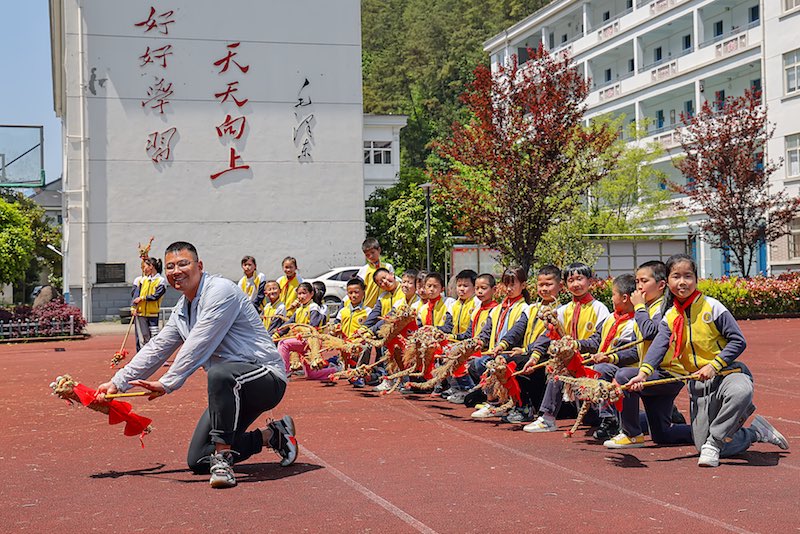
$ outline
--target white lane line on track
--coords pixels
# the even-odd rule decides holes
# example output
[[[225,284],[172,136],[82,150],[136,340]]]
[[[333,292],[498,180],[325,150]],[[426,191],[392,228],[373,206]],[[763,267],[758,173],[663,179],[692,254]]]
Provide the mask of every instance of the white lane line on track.
[[[564,472],[575,478],[583,479],[616,492],[625,494],[653,504],[729,531],[744,534],[753,534],[753,532],[724,522],[717,519],[638,492],[627,487],[617,485],[576,470],[554,463],[550,461],[518,450],[493,440],[476,435],[448,423],[435,416],[416,407],[413,402],[406,399],[405,403],[418,413],[423,415],[427,419],[445,428],[456,432],[474,440],[499,449],[527,460],[542,464],[552,469]],[[393,410],[408,415],[408,411],[392,406],[386,406]]]
[[[755,382],[754,385],[754,389],[757,391],[764,390],[765,394],[788,397],[793,398],[800,398],[800,394],[796,393],[772,386],[769,386]]]
[[[800,421],[797,421],[780,417],[776,417],[775,420],[783,422],[791,423],[800,425]]]
[[[300,445],[301,453],[312,460],[324,466],[333,476],[360,493],[370,500],[404,522],[419,532],[429,534],[438,534],[437,532],[412,516],[406,512],[359,483],[328,463],[305,447]]]

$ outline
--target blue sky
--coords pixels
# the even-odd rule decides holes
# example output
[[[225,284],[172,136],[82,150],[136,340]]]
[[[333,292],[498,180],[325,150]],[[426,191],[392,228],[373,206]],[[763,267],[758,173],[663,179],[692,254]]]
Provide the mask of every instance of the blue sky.
[[[53,110],[49,23],[49,9],[47,0],[29,0],[19,1],[3,0],[3,17],[0,35],[0,47],[3,51],[3,81],[0,85],[0,124],[44,125],[45,129],[44,137],[46,181],[51,182],[61,176],[61,123]]]

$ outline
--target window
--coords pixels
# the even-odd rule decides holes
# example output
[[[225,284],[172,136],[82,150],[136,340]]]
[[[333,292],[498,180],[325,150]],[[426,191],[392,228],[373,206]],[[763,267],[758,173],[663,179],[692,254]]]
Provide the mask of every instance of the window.
[[[800,218],[796,218],[792,220],[790,227],[791,231],[790,236],[790,257],[795,259],[800,257]]]
[[[364,164],[391,164],[391,141],[364,141]]]
[[[632,9],[633,5],[633,0],[627,0],[626,3],[626,9]]]
[[[756,22],[760,20],[760,14],[759,7],[760,6],[756,5],[749,8],[749,22],[752,23]]]
[[[761,79],[760,78],[751,80],[750,85],[750,90],[756,95],[760,95],[762,90]]]
[[[683,113],[688,117],[692,117],[694,114],[694,105],[693,100],[688,100],[684,102],[683,109]]]
[[[722,35],[723,33],[723,23],[722,21],[718,21],[714,23],[713,29],[714,37],[718,37]]]
[[[635,68],[634,60],[635,59],[632,58],[628,59],[628,70],[629,72],[633,72]]]
[[[602,15],[602,21],[604,22],[609,20],[610,18],[610,11],[604,11]]]
[[[604,78],[606,82],[610,82],[612,77],[612,72],[610,68],[604,70]]]
[[[555,36],[554,32],[551,32],[548,37],[549,44],[549,48],[552,49],[555,47]]]
[[[796,134],[785,138],[786,152],[786,167],[787,177],[800,177],[800,134]],[[797,250],[800,254],[800,249]]]
[[[662,47],[659,46],[654,49],[654,61],[657,62],[661,60],[662,58]]]
[[[723,111],[725,104],[725,90],[720,90],[715,92],[714,104],[714,108],[718,111]]]
[[[689,35],[684,35],[682,39],[683,46],[683,50],[688,50],[692,48],[692,43],[691,34],[687,34]]]
[[[784,11],[790,11],[795,9],[800,8],[800,0],[784,0]]]
[[[664,111],[662,110],[657,110],[656,113],[656,128],[659,129],[664,127],[665,117]]]
[[[568,38],[568,34],[563,34],[561,37],[561,43],[563,43],[567,42]]]
[[[126,265],[123,263],[96,263],[96,276],[98,284],[111,283],[125,283],[126,281],[125,269]]]
[[[785,86],[785,94],[792,94],[796,92],[800,89],[800,49],[784,54]]]
[[[517,50],[518,64],[521,65],[525,63],[529,60],[528,52],[528,48],[526,47],[519,47]]]

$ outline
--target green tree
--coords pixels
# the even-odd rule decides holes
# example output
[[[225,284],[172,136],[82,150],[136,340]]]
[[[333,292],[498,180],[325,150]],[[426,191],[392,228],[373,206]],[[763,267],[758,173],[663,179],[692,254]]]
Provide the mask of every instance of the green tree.
[[[423,268],[426,262],[425,193],[419,186],[428,180],[422,169],[406,168],[401,171],[398,183],[391,188],[380,189],[373,193],[367,201],[367,235],[378,237],[384,255],[399,270],[410,268]],[[432,201],[431,206],[431,234],[432,268],[441,272],[444,267],[444,259],[449,253],[452,242],[452,223],[444,208]]]
[[[610,234],[617,233],[632,233],[646,231],[663,209],[663,204],[670,199],[670,193],[665,186],[667,175],[652,165],[655,160],[664,155],[665,151],[660,144],[654,142],[645,144],[629,143],[633,139],[638,139],[646,136],[646,125],[631,124],[627,128],[627,135],[617,141],[619,156],[607,175],[600,180],[591,190],[590,214],[586,233]],[[616,127],[626,119],[623,115],[610,122]]]
[[[483,49],[484,41],[547,4],[549,0],[362,0],[362,57],[364,110],[368,113],[409,115],[409,119],[401,137],[403,164],[423,168],[430,151],[428,145],[431,140],[446,136],[453,120],[463,120],[464,107],[458,98],[472,78],[473,68],[488,61]]]
[[[0,197],[0,284],[2,285],[19,282],[24,275],[34,252],[35,240],[28,220],[19,206]]]
[[[571,263],[581,262],[591,266],[595,263],[597,259],[603,251],[603,247],[595,241],[588,239],[583,235],[591,233],[592,223],[592,218],[587,210],[576,209],[567,217],[561,220],[553,221],[543,236],[537,252],[540,264],[551,263],[562,269]]]
[[[425,191],[417,186],[406,191],[396,200],[391,203],[389,209],[389,216],[393,223],[388,232],[387,236],[395,248],[395,260],[399,269],[414,268],[421,269],[426,267],[426,224]],[[445,260],[452,246],[452,234],[445,207],[432,201],[430,202],[431,264],[433,271],[444,272]]]
[[[34,286],[39,285],[41,274],[45,271],[49,272],[52,278],[59,280],[62,275],[62,265],[61,256],[49,249],[47,244],[61,248],[61,229],[48,219],[43,208],[28,197],[18,191],[9,189],[0,189],[0,196],[17,207],[20,213],[24,217],[26,226],[30,229],[34,244],[33,254],[29,259],[25,270],[24,283],[18,284],[23,281],[21,276],[15,280],[15,300],[24,303]]]
[[[509,66],[492,72],[485,66],[476,67],[474,80],[462,97],[471,113],[468,121],[453,123],[451,136],[446,141],[433,143],[445,167],[431,167],[432,180],[440,186],[437,197],[452,208],[457,228],[471,238],[499,250],[506,261],[512,261],[527,271],[540,258],[537,249],[544,235],[556,222],[567,220],[575,210],[582,209],[581,202],[591,186],[607,175],[618,155],[616,141],[618,130],[608,123],[598,122],[585,126],[583,120],[588,84],[568,57],[552,56],[541,47],[535,51],[529,50],[530,61],[521,69],[514,58]]]

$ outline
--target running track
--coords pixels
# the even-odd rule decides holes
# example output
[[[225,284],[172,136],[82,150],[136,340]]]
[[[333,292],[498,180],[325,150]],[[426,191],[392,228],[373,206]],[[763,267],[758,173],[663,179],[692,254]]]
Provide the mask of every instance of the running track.
[[[181,391],[153,402],[133,398],[136,410],[153,418],[155,429],[141,450],[137,438],[124,438],[121,426],[109,427],[104,416],[81,407],[70,408],[49,394],[48,384],[57,374],[68,373],[92,387],[110,377],[108,362],[122,338],[101,335],[85,341],[0,346],[0,367],[5,382],[0,403],[0,424],[7,441],[0,454],[5,482],[0,489],[0,532],[60,532],[166,530],[177,532],[428,532],[452,533],[517,531],[596,532],[643,530],[673,532],[799,532],[800,464],[793,449],[800,447],[800,359],[796,348],[800,337],[800,319],[742,322],[749,346],[744,359],[755,373],[757,409],[785,434],[794,448],[783,452],[770,445],[757,444],[742,457],[728,460],[718,469],[697,469],[695,450],[688,446],[609,452],[581,430],[569,441],[560,433],[530,435],[513,426],[469,419],[470,409],[421,395],[381,397],[343,384],[327,387],[301,379],[293,381],[275,416],[293,414],[302,451],[295,465],[282,469],[270,450],[237,467],[239,487],[221,492],[209,489],[206,476],[194,476],[184,467],[185,448],[205,400],[203,373],[196,374]],[[679,396],[679,407],[688,414],[686,393]],[[566,429],[572,421],[560,421],[560,428]]]

